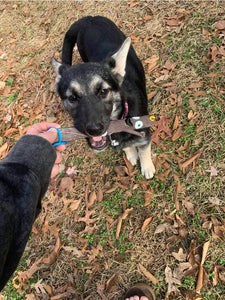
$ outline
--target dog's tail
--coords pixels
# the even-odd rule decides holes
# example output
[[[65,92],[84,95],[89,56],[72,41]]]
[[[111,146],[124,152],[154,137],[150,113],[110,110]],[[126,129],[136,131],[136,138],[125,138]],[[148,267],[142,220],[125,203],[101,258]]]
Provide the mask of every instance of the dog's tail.
[[[62,62],[63,64],[72,65],[72,61],[73,49],[77,40],[77,36],[79,31],[79,27],[77,26],[77,22],[75,22],[66,33],[65,37],[64,38],[62,52]]]
[[[81,19],[72,24],[68,31],[67,31],[63,42],[62,53],[62,62],[63,64],[72,65],[72,61],[73,49],[77,41],[78,35],[84,24],[92,18],[89,16]]]

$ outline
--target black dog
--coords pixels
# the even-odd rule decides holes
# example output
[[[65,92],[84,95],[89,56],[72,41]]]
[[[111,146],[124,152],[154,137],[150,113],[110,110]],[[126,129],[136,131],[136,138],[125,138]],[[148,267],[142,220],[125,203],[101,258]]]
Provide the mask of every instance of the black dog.
[[[73,119],[74,125],[79,131],[89,136],[89,142],[91,147],[96,150],[101,150],[106,147],[107,131],[110,120],[115,120],[128,117],[147,115],[147,100],[144,69],[133,48],[130,44],[131,40],[124,35],[113,22],[106,18],[101,16],[93,17],[89,16],[79,20],[72,25],[66,34],[63,42],[62,59],[62,64],[53,59],[53,64],[56,71],[56,90],[63,101],[65,109],[69,112]],[[123,149],[129,161],[135,165],[139,156],[142,173],[146,178],[152,178],[155,172],[155,169],[151,159],[151,139],[149,129],[143,129],[145,132],[145,137],[140,137],[130,134],[124,132],[111,135],[111,145],[117,149]],[[77,44],[79,52],[84,63],[72,66],[72,56],[75,43]]]

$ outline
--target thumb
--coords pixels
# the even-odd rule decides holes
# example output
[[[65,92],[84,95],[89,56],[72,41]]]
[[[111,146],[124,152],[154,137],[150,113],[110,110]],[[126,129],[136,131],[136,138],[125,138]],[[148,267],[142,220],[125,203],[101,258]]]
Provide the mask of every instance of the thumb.
[[[54,128],[50,128],[49,130],[43,133],[39,134],[42,137],[49,141],[51,144],[57,141],[58,139],[58,133],[56,129]]]

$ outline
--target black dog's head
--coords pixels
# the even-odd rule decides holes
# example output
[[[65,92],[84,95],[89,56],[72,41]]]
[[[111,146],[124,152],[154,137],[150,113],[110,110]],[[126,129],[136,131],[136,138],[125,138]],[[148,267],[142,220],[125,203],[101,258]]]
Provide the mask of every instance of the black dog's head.
[[[62,100],[65,108],[73,118],[74,126],[81,132],[90,137],[89,140],[91,147],[97,150],[102,150],[106,145],[106,139],[105,135],[109,125],[110,120],[116,120],[120,114],[122,110],[120,89],[125,75],[126,60],[130,45],[130,38],[127,38],[116,53],[102,62],[99,63],[91,62],[84,63],[73,66],[64,65],[53,59],[53,63],[56,73],[56,82],[55,87],[57,92]]]

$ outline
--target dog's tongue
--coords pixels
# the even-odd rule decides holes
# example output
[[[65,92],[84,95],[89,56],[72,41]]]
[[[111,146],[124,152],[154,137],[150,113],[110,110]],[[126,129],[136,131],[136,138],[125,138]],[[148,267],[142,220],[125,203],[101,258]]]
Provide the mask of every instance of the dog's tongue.
[[[104,138],[101,136],[97,137],[94,137],[92,138],[94,142],[98,142],[102,140]]]
[[[99,136],[97,137],[92,137],[89,139],[90,143],[90,144],[93,149],[100,150],[104,149],[106,146],[107,139],[106,136]]]

